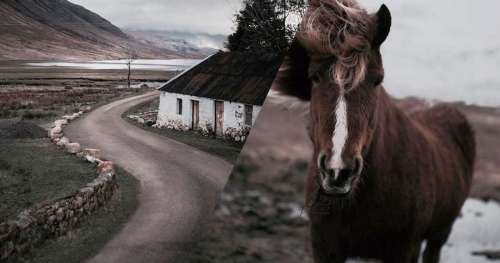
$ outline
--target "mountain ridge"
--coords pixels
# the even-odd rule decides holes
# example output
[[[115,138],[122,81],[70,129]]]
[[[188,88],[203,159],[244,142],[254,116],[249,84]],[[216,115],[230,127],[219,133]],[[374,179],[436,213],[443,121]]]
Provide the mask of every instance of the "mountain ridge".
[[[224,49],[224,47],[227,36],[220,34],[199,33],[187,32],[183,32],[166,30],[140,29],[126,28],[122,31],[143,43],[152,45],[186,54],[200,54],[207,56],[215,53],[219,50]]]
[[[123,59],[133,55],[138,58],[151,59],[164,59],[201,57],[202,55],[195,52],[187,54],[152,45],[142,42],[127,34],[104,18],[82,6],[72,3],[67,0],[0,0],[0,7],[0,44],[0,59],[7,60],[90,60]]]

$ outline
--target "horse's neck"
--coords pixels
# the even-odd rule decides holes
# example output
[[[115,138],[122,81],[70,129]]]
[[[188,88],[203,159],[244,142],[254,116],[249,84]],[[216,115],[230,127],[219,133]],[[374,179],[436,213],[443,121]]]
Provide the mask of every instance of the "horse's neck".
[[[401,156],[401,154],[410,151],[411,144],[406,141],[413,136],[417,136],[414,125],[408,115],[399,108],[385,90],[381,88],[380,94],[375,127],[373,140],[369,150],[368,158],[367,162],[373,164],[375,168],[380,168],[377,170],[383,170],[383,168],[395,168],[390,165],[397,165],[397,161]]]

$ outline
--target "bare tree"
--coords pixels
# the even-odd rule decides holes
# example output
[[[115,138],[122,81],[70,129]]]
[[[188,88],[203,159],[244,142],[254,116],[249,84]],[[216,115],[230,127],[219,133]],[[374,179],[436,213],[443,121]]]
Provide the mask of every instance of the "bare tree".
[[[137,52],[128,44],[126,50],[127,59],[126,57],[127,63],[128,72],[127,77],[127,86],[130,90],[131,85],[131,81],[132,65],[133,61],[138,58]]]

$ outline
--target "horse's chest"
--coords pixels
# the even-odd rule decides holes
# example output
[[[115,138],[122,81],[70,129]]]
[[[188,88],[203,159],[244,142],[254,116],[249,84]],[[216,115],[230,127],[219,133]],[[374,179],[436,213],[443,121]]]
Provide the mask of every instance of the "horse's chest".
[[[310,213],[312,227],[323,230],[329,239],[336,238],[351,242],[353,246],[358,246],[366,243],[379,242],[380,244],[398,242],[412,235],[415,230],[415,215],[407,209],[397,209],[400,205],[393,207],[389,204],[379,205],[375,202],[366,206],[360,205],[351,210],[347,209],[335,208],[326,209],[326,206],[319,212],[313,208]]]
[[[368,216],[355,218],[345,218],[339,221],[331,228],[333,232],[337,233],[338,236],[343,239],[348,239],[356,241],[361,241],[373,238],[377,240],[386,239],[391,239],[407,235],[409,230],[408,224],[405,222],[399,222],[393,218],[391,218],[380,216]]]
[[[348,255],[354,257],[375,258],[382,257],[396,248],[410,241],[411,231],[405,224],[394,219],[390,220],[384,217],[372,216],[359,217],[361,218],[339,220],[338,218],[320,222],[313,222],[311,227],[313,228],[313,239],[324,240],[329,240],[328,245],[333,246],[329,249],[336,249],[341,248]]]

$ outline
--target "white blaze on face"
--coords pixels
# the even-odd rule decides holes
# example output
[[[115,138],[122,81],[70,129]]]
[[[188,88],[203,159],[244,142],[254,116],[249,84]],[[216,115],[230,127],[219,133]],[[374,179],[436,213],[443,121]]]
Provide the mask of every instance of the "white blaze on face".
[[[338,99],[337,104],[335,110],[336,121],[335,126],[333,133],[332,140],[333,145],[332,150],[332,157],[330,160],[330,168],[335,171],[335,180],[339,173],[340,169],[344,169],[344,163],[342,159],[342,153],[348,137],[347,108],[347,104],[344,96],[344,92],[342,90]]]

